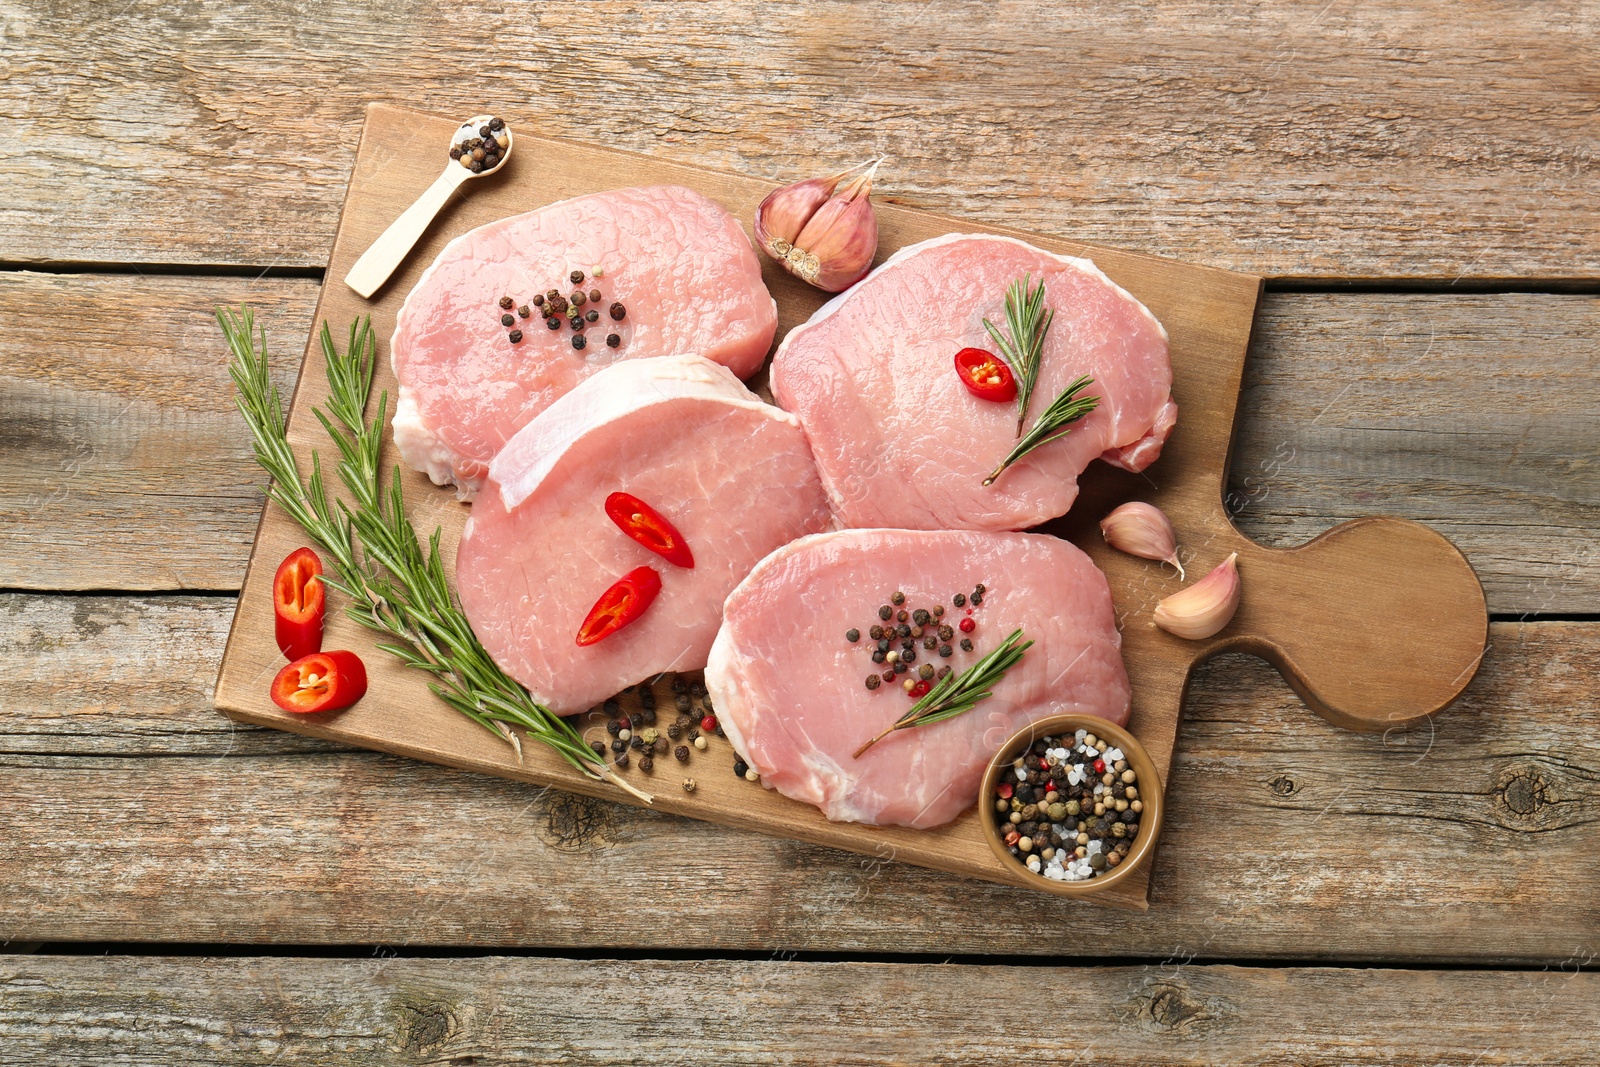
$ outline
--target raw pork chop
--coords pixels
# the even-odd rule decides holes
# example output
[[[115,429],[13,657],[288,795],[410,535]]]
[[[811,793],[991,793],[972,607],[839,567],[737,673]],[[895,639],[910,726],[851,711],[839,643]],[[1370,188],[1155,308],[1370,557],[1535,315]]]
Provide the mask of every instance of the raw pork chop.
[[[456,567],[460,599],[474,630],[496,662],[559,714],[574,714],[657,672],[703,667],[728,593],[765,554],[797,537],[826,528],[830,514],[803,433],[792,416],[756,398],[728,369],[696,355],[625,361],[591,377],[520,431],[493,461],[460,542]],[[591,646],[578,647],[575,636],[591,607],[617,578],[642,565],[660,574],[662,591],[640,619]],[[680,532],[693,556],[693,569],[678,567],[623,534],[603,510],[607,496],[616,491],[631,493],[656,510]]]
[[[819,807],[830,820],[926,828],[949,822],[974,803],[981,773],[994,752],[1016,729],[1052,713],[1083,712],[1123,724],[1129,715],[1130,693],[1106,579],[1082,552],[1065,540],[1043,535],[970,531],[929,532],[873,529],[823,533],[788,544],[763,560],[729,597],[706,671],[706,684],[721,724],[736,748],[772,789]],[[925,663],[962,670],[1001,644],[1014,628],[1036,643],[975,709],[949,720],[894,732],[856,759],[852,753],[907,711],[913,702],[897,680],[866,689],[866,676],[886,668],[870,658],[877,645],[868,633],[896,591],[905,593],[904,610],[944,605],[943,622],[955,628],[970,610],[975,630],[951,634],[952,656],[943,658],[917,641],[909,678]],[[956,607],[954,594],[970,595],[979,583],[986,587],[980,607]],[[965,635],[975,644],[972,653],[958,647]],[[853,644],[845,636],[854,627],[861,637]]]
[[[454,483],[462,500],[475,494],[490,460],[521,427],[588,376],[618,360],[696,352],[727,366],[742,379],[757,371],[769,350],[776,327],[775,304],[761,281],[759,262],[740,224],[715,202],[685,187],[659,186],[624,189],[582,196],[477,228],[451,241],[408,296],[397,317],[391,356],[400,387],[394,422],[395,441],[406,463],[427,473],[437,485]],[[598,321],[588,328],[586,349],[574,350],[569,326],[550,331],[538,312],[504,327],[499,299],[509,295],[518,307],[550,289],[602,291]],[[607,312],[614,301],[625,305],[625,318],[618,323]],[[608,348],[604,338],[613,331],[622,337],[619,349]],[[580,286],[569,281],[574,269],[587,275]],[[513,327],[524,334],[519,344],[508,340]]]
[[[801,416],[840,525],[854,527],[1017,529],[1035,525],[1067,512],[1077,493],[1077,476],[1096,457],[1137,472],[1155,460],[1176,418],[1166,332],[1145,307],[1086,260],[1057,256],[1009,237],[955,234],[907,247],[787,335],[774,358],[770,384],[779,405]],[[1029,425],[1076,376],[1088,373],[1095,381],[1083,394],[1100,396],[1099,406],[1063,439],[1037,448],[986,488],[981,482],[1010,451],[1016,440],[1017,404],[980,400],[965,389],[952,365],[956,352],[967,346],[996,350],[981,322],[985,317],[1005,330],[1005,288],[1028,273],[1046,284],[1046,306],[1055,310],[1029,412]]]

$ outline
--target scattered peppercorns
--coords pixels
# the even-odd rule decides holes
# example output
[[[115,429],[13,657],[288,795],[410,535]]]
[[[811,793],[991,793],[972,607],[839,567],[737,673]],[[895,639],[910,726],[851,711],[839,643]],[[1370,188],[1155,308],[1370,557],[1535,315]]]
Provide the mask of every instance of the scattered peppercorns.
[[[523,339],[523,332],[519,329],[512,329],[508,334],[508,338],[512,344],[520,343]]]

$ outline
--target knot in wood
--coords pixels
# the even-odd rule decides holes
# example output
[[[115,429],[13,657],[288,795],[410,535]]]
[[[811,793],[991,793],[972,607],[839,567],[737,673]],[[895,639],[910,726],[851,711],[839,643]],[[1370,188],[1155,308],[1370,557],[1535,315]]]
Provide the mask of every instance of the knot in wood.
[[[1296,792],[1297,788],[1295,781],[1286,775],[1280,774],[1268,783],[1271,790],[1277,797],[1287,797]]]
[[[425,1052],[438,1049],[460,1031],[459,1021],[449,1006],[435,1002],[413,1002],[400,1005],[397,1038],[398,1049],[407,1052]]]
[[[1546,803],[1546,784],[1535,768],[1520,768],[1503,779],[1500,786],[1499,799],[1509,811],[1519,816],[1531,816]]]
[[[615,806],[587,797],[575,794],[552,794],[540,838],[551,847],[562,852],[588,852],[603,844],[614,817]]]
[[[1204,1012],[1204,1005],[1190,993],[1186,987],[1175,984],[1159,984],[1152,989],[1149,1004],[1149,1013],[1152,1020],[1161,1029],[1171,1031],[1182,1029]]]

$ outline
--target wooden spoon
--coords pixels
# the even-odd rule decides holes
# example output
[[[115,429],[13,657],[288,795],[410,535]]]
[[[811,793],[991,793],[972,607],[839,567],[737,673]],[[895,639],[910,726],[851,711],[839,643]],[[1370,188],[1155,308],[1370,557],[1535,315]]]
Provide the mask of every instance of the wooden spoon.
[[[508,125],[495,132],[505,137],[500,157],[494,165],[476,172],[456,158],[449,159],[443,173],[384,232],[358,259],[344,279],[345,283],[364,298],[369,298],[385,283],[456,189],[469,179],[484,177],[503,169],[514,146],[512,132]],[[493,120],[492,116],[480,115],[463,122],[452,135],[450,148],[480,135],[480,130]]]

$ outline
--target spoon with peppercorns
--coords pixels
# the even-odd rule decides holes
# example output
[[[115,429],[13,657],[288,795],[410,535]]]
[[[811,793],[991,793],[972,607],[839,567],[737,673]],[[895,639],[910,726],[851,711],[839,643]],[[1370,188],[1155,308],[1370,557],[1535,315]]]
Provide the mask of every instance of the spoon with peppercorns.
[[[503,168],[512,150],[512,131],[500,117],[482,114],[463,122],[453,133],[449,150],[449,162],[444,171],[424,193],[392,223],[355,263],[345,278],[345,283],[363,297],[368,299],[385,283],[456,189],[469,179],[486,176]]]

